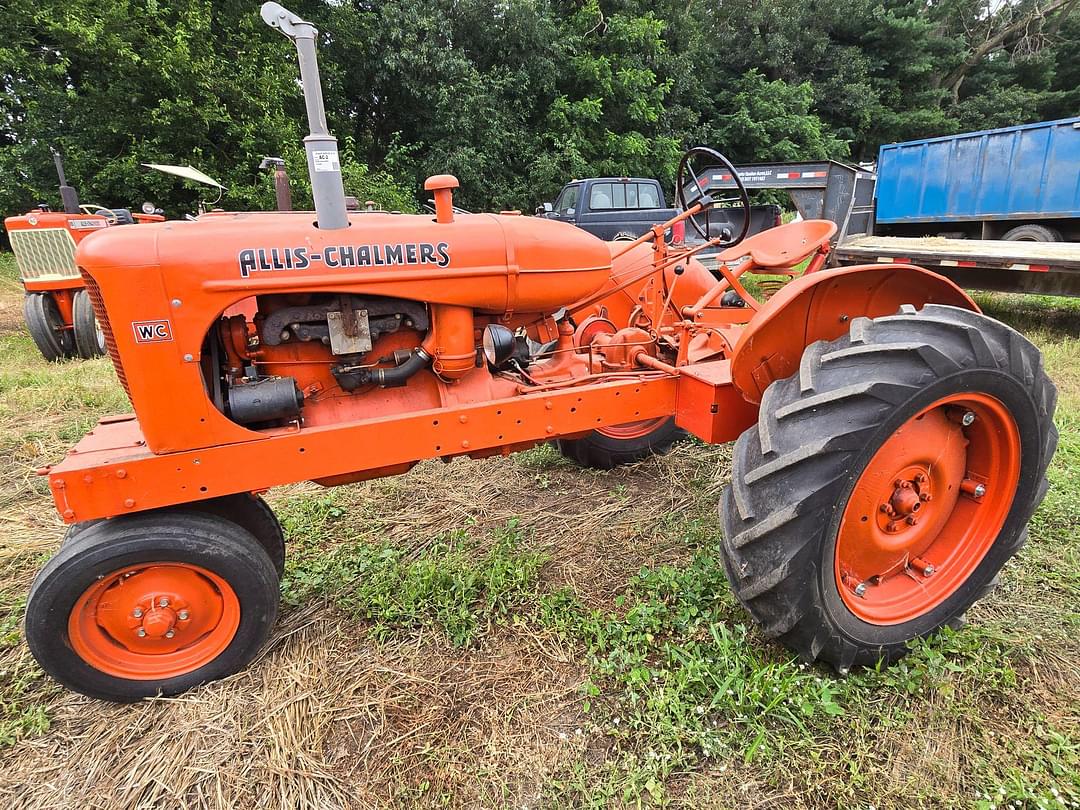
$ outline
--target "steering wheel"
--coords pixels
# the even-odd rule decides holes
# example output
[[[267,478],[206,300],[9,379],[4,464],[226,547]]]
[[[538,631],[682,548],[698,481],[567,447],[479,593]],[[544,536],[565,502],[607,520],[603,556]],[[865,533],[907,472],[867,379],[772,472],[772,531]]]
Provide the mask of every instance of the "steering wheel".
[[[717,151],[708,147],[698,146],[689,149],[680,160],[677,173],[675,195],[677,206],[684,211],[698,203],[704,203],[704,228],[693,215],[689,218],[689,222],[699,236],[706,240],[711,239],[709,214],[712,208],[724,204],[738,203],[742,213],[741,227],[737,231],[736,237],[718,244],[717,248],[724,249],[734,246],[745,238],[751,223],[751,208],[748,194],[742,181],[731,162],[723,155]],[[706,194],[699,181],[699,174],[694,167],[694,159],[699,157],[708,158],[710,168],[716,166],[723,167],[735,183],[737,194],[728,197],[714,198]],[[690,191],[695,192],[693,196],[688,198]]]
[[[114,225],[118,224],[118,217],[112,210],[96,204],[84,204],[79,207],[88,214],[101,216],[105,218],[110,225]]]

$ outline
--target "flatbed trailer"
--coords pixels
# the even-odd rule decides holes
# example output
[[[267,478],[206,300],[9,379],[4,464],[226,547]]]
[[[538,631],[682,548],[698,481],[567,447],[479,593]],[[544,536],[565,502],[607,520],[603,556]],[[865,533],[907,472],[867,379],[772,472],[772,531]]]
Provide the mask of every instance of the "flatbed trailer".
[[[963,288],[1058,295],[1080,296],[1080,243],[957,239],[937,237],[909,237],[861,235],[841,243],[832,251],[836,264],[860,264],[868,262],[914,264],[931,269],[947,277]]]
[[[836,243],[829,262],[834,265],[873,263],[917,264],[945,275],[963,288],[1038,294],[1080,296],[1080,242],[1053,242],[919,236],[884,235],[878,223],[875,196],[880,177],[874,171],[833,161],[743,165],[736,168],[747,189],[787,191],[803,219],[827,218],[837,225]],[[699,174],[698,181],[707,191],[721,193],[735,188],[730,173],[714,166]]]

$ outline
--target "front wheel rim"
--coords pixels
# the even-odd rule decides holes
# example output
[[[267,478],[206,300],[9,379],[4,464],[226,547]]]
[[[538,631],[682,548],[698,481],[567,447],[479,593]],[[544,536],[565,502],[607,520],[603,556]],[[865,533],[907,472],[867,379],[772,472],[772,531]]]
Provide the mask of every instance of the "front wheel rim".
[[[960,393],[939,399],[905,422],[883,443],[860,474],[842,515],[836,540],[834,570],[837,588],[846,607],[859,619],[875,625],[892,625],[910,621],[936,608],[959,590],[993,547],[1011,508],[1019,478],[1021,448],[1018,428],[1007,407],[994,397],[980,393]]]
[[[240,609],[238,597],[225,580],[207,569],[186,563],[164,562],[129,566],[106,575],[87,588],[72,607],[68,622],[68,633],[72,648],[88,665],[111,676],[133,680],[156,680],[180,676],[196,670],[217,658],[231,643],[239,627]]]

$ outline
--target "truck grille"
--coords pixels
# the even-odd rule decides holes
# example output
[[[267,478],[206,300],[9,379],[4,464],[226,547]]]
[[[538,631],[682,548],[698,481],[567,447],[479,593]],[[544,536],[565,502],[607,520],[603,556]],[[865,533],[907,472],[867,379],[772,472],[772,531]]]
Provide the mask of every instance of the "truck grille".
[[[79,272],[74,260],[76,245],[74,238],[66,228],[39,228],[33,229],[8,231],[22,281],[49,281],[78,279]]]
[[[90,275],[83,271],[82,276],[96,317],[103,334],[108,352],[113,364],[115,372],[130,401],[131,397],[129,386],[124,369],[121,363],[117,347],[100,290],[96,282]]]

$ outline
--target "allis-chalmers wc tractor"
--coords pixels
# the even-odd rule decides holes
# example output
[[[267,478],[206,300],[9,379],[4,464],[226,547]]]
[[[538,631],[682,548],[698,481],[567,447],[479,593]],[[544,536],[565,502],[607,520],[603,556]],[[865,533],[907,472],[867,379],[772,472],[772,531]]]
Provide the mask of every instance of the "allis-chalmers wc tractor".
[[[739,242],[750,219],[746,191],[723,201],[702,195],[695,160],[736,175],[728,160],[708,149],[691,149],[681,161],[676,188],[683,212],[634,242],[606,243],[567,224],[509,214],[461,214],[452,208],[453,176],[431,176],[435,215],[346,214],[335,141],[327,132],[315,58],[315,28],[274,3],[263,5],[262,17],[296,43],[312,134],[305,139],[316,212],[232,213],[91,234],[76,253],[117,373],[136,413],[105,419],[47,474],[57,508],[70,527],[60,551],[40,572],[29,596],[25,632],[37,660],[59,681],[86,694],[120,701],[176,692],[239,670],[255,656],[275,621],[284,550],[281,528],[257,492],[303,479],[334,485],[404,472],[421,459],[502,455],[549,440],[584,466],[609,467],[664,451],[683,430],[713,444],[736,440],[731,481],[722,497],[723,559],[735,595],[770,637],[841,670],[900,657],[909,641],[958,620],[1024,542],[1027,522],[1046,489],[1045,472],[1057,439],[1051,419],[1056,395],[1036,349],[1017,332],[980,314],[972,300],[948,280],[915,266],[896,264],[824,269],[834,225],[816,220],[787,225]],[[723,247],[716,277],[686,248],[664,243],[665,230],[686,219],[707,234],[709,208],[731,204],[742,217],[743,233]],[[795,277],[767,302],[756,301],[740,279],[750,271]],[[225,314],[243,300],[253,316]]]

